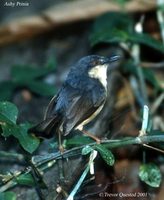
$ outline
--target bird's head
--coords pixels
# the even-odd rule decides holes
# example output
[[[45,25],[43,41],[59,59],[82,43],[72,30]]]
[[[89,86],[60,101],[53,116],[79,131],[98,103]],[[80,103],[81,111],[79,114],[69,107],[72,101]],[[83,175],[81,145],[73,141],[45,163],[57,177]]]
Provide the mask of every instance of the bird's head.
[[[105,57],[96,55],[91,55],[84,57],[79,60],[78,65],[78,69],[80,65],[81,70],[83,68],[87,73],[91,71],[94,71],[98,73],[101,71],[103,70],[101,69],[106,69],[106,71],[109,66],[109,69],[112,64],[113,63],[119,60],[120,58],[120,56],[118,55],[114,55],[109,57]]]
[[[95,55],[90,55],[85,57],[81,58],[74,66],[73,65],[67,77],[67,82],[75,87],[77,87],[77,84],[81,84],[79,85],[81,86],[83,82],[85,86],[87,81],[87,79],[85,78],[95,79],[99,80],[106,88],[107,82],[106,80],[107,76],[107,70],[112,64],[113,63],[120,59],[120,56],[116,55],[108,57],[106,57]]]
[[[95,55],[89,55],[91,56],[87,56],[81,59],[82,62],[85,62],[88,67],[88,70],[90,70],[96,67],[97,68],[101,68],[108,67],[114,62],[118,61],[120,58],[120,56],[119,55],[115,55],[108,57],[101,56]]]
[[[121,58],[120,57],[119,55],[114,55],[109,57],[105,57],[96,55],[91,55],[83,58],[79,61],[80,65],[84,67],[85,68],[83,68],[89,77],[92,78],[98,79],[105,87],[106,85],[107,71],[108,67],[109,67],[109,69],[112,64],[112,63],[117,61]]]

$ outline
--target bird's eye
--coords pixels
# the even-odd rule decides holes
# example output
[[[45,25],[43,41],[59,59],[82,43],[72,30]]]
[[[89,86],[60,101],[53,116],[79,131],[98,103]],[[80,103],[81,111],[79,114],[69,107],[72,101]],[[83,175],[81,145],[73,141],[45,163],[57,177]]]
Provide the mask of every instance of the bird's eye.
[[[99,64],[97,60],[93,60],[91,64],[93,65],[91,66],[95,66]]]
[[[102,65],[104,63],[104,59],[101,59],[100,62]]]
[[[101,66],[102,65],[109,63],[109,59],[101,59],[100,62]]]

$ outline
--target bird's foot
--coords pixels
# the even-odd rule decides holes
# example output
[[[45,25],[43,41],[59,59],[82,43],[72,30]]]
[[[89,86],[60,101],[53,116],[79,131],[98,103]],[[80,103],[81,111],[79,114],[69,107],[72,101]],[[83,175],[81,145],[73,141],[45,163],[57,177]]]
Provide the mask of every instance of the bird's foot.
[[[63,146],[64,145],[59,145],[59,150],[61,154],[63,154],[65,150]]]

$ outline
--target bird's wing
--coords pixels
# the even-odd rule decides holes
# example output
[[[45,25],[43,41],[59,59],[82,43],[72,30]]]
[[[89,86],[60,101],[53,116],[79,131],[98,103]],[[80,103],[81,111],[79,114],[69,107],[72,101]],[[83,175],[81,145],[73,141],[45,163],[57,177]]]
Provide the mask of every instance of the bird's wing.
[[[95,89],[82,92],[83,91],[72,89],[73,90],[68,89],[69,93],[67,95],[67,99],[68,105],[67,103],[66,110],[65,119],[63,125],[63,134],[66,135],[74,128],[81,124],[82,122],[86,120],[94,114],[100,106],[104,104],[105,98],[105,96],[104,95],[98,96],[100,95],[96,95],[96,93],[99,94]]]
[[[43,138],[51,138],[53,136],[51,132],[52,129],[56,122],[56,118],[54,117],[52,118],[48,118],[44,120],[38,124],[32,127],[28,130],[28,132],[33,134],[38,137]]]
[[[57,96],[59,95],[57,95],[53,97],[48,105],[46,110],[45,113],[43,121],[42,121],[38,124],[34,126],[27,131],[30,133],[32,133],[37,136],[41,138],[50,138],[54,136],[59,127],[62,120],[62,116],[58,113],[54,113],[54,111],[57,101]]]
[[[44,120],[52,116],[52,112],[54,109],[56,105],[57,101],[57,95],[55,95],[50,101],[46,109],[44,116]]]

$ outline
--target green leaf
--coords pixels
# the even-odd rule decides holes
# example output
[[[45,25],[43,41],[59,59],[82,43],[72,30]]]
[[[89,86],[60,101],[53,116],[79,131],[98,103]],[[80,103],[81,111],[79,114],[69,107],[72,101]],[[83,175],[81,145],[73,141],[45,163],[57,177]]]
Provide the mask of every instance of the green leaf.
[[[1,125],[2,131],[1,135],[4,137],[7,137],[13,134],[13,130],[15,129],[15,125],[6,123],[2,123]]]
[[[13,192],[2,192],[4,193],[0,193],[0,200],[16,200],[16,194]]]
[[[104,33],[104,30],[108,30],[108,33],[115,28],[119,30],[123,30],[124,31],[129,32],[133,31],[133,23],[134,25],[132,18],[127,13],[115,12],[108,12],[110,13],[106,13],[97,18],[94,23],[93,28],[92,34],[94,34],[100,32]]]
[[[146,45],[162,52],[164,52],[164,48],[163,44],[159,41],[155,39],[149,35],[144,33],[132,33],[134,34],[129,34],[128,39],[128,41],[135,43],[138,43]]]
[[[161,90],[162,89],[159,83],[157,78],[156,77],[154,72],[150,69],[145,68],[141,68],[143,72],[145,79],[151,84],[156,88],[154,89],[158,89],[156,90],[160,89]]]
[[[103,15],[97,18],[93,26],[93,30],[90,36],[90,41],[92,46],[97,44],[101,42],[105,42],[114,43],[112,42],[118,43],[122,41],[126,41],[128,37],[127,33],[132,33],[133,31],[133,21],[131,17],[130,18],[128,14],[117,12],[112,12],[104,14]]]
[[[36,80],[43,77],[53,71],[54,71],[56,63],[51,61],[52,62],[47,63],[46,67],[42,68],[27,66],[20,66],[18,65],[13,67],[11,73],[11,75],[13,79],[13,81],[17,88],[18,87],[26,87],[37,94],[44,96],[50,96],[54,95],[55,91],[55,90],[54,86],[46,83],[40,80]]]
[[[28,130],[30,127],[31,126],[27,123],[23,124],[22,124],[16,127],[15,131],[13,131],[13,136],[17,138],[19,141],[19,142],[21,145],[27,152],[32,153],[38,148],[40,142],[38,138],[31,136],[33,135],[28,134]]]
[[[93,151],[93,148],[87,145],[82,149],[82,155],[86,155]]]
[[[46,68],[54,70],[55,69],[57,65],[57,60],[53,57],[55,56],[51,57],[50,57],[47,62],[45,66],[45,68]],[[51,72],[51,71],[50,70],[50,72]]]
[[[27,88],[31,91],[39,95],[44,96],[52,96],[54,95],[56,91],[54,86],[49,84],[42,81],[28,80],[29,81],[25,80],[24,81],[22,80],[21,80],[16,83],[14,84],[17,84],[17,87],[22,87]]]
[[[95,22],[93,28],[93,30],[90,36],[90,40],[91,46],[104,42],[107,43],[119,43],[124,42],[124,43],[128,42],[133,43],[131,44],[138,43],[143,44],[160,51],[164,53],[164,48],[163,44],[149,35],[148,34],[140,33],[136,33],[134,30],[134,24],[132,18],[128,15],[124,13],[111,12],[103,15],[98,18]]]
[[[24,80],[22,81],[29,80],[27,81],[33,80],[37,78],[40,78],[48,74],[53,71],[54,71],[55,67],[54,65],[52,68],[52,65],[47,65],[48,67],[39,68],[35,66],[28,66],[17,65],[13,66],[13,67],[11,71],[11,75],[14,81],[20,81]]]
[[[66,140],[64,145],[66,145],[64,146],[68,148],[74,146],[78,146],[88,144],[93,142],[93,140],[91,138],[83,136],[76,136],[70,139],[68,139]]]
[[[99,144],[100,145],[95,145],[95,149],[99,152],[104,161],[110,166],[113,166],[115,161],[115,159],[111,151],[104,147],[103,145]]]
[[[14,89],[15,89],[15,86],[12,81],[2,81],[4,82],[0,82],[0,101],[5,101],[10,100]]]
[[[5,137],[7,137],[11,135],[18,139],[18,140],[20,144],[27,152],[32,153],[36,150],[39,145],[40,142],[38,138],[31,136],[33,135],[28,134],[28,130],[30,127],[31,126],[27,123],[18,125],[12,124],[12,125],[5,123],[7,124],[2,124],[1,126],[3,131],[2,135]]]
[[[7,137],[11,135],[17,138],[19,142],[24,149],[30,153],[34,152],[37,148],[39,145],[39,139],[36,138],[28,134],[28,129],[30,128],[30,124],[26,123],[24,124],[16,125],[17,115],[18,115],[18,111],[17,107],[13,104],[9,102],[0,102],[0,123],[2,131],[2,135],[5,137]]]
[[[143,164],[142,166],[141,164],[139,171],[139,175],[140,179],[148,185],[152,187],[156,187],[155,188],[159,187],[162,179],[161,173],[159,167],[154,164]]]
[[[5,101],[4,102],[0,102],[0,122],[5,123],[16,124],[17,117],[18,113],[18,111],[17,107],[13,104],[9,102]]]
[[[53,72],[56,66],[56,60],[52,59],[50,59],[46,65],[45,67],[41,68],[36,67],[36,66],[18,65],[13,66],[11,70],[11,80],[9,81],[4,81],[0,83],[0,92],[1,90],[0,96],[0,100],[10,100],[15,89],[19,88],[26,87],[32,91],[40,95],[46,96],[50,96],[54,95],[55,91],[54,86],[53,86],[42,81],[40,79],[52,72]]]
[[[115,28],[115,29],[109,31],[108,29],[106,30],[101,30],[101,32],[98,32],[94,34],[92,34],[90,38],[91,46],[94,46],[100,43],[114,43],[127,42],[128,40],[128,35],[125,31],[121,31]]]
[[[32,186],[36,185],[35,184],[35,182],[31,174],[23,174],[17,177],[16,178],[16,182],[21,185]]]
[[[37,94],[44,96],[52,96],[54,95],[56,91],[54,86],[46,83],[45,82],[37,81],[32,81],[30,82],[29,82],[25,84],[29,89]]]
[[[162,89],[159,83],[157,78],[156,78],[155,74],[151,69],[141,68],[141,70],[145,79],[152,85],[153,85],[156,90],[162,90]],[[135,76],[139,76],[138,75],[137,67],[141,67],[140,66],[136,66],[132,60],[127,61],[125,64],[124,62],[123,68],[125,72],[128,72],[134,74]]]
[[[138,43],[146,45],[159,51],[164,52],[164,48],[162,43],[155,39],[150,36],[150,35],[142,33],[134,33],[136,32],[130,33],[114,28],[113,30],[109,30],[111,32],[108,32],[108,30],[103,31],[97,33],[93,35],[92,34],[91,41],[91,45],[93,46],[99,43],[105,42],[108,43],[118,43],[125,42]]]

